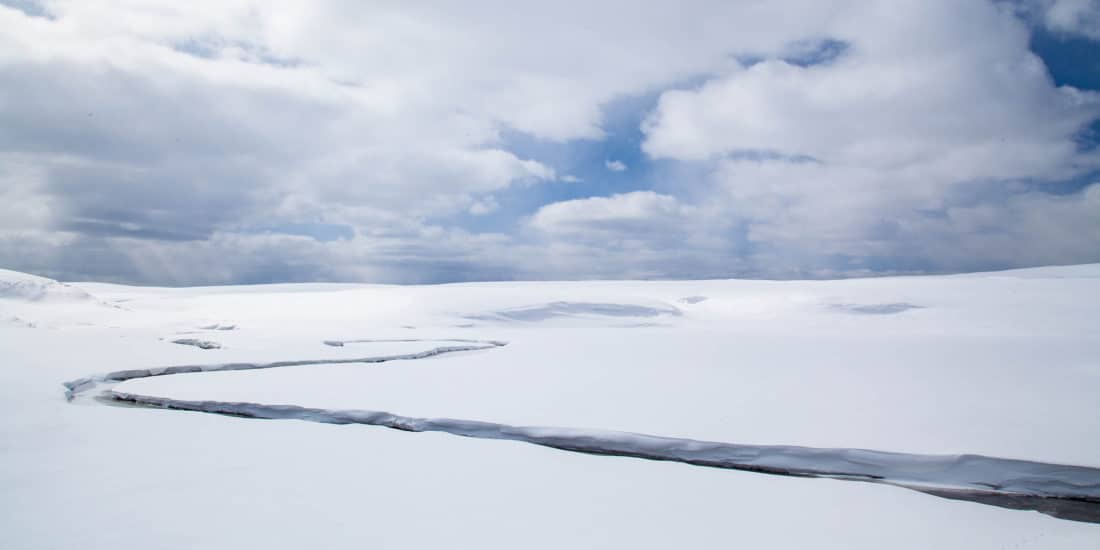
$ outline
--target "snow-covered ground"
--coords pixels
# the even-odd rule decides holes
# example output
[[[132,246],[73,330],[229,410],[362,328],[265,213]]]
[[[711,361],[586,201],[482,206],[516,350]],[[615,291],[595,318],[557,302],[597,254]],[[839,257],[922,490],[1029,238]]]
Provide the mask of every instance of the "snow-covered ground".
[[[1100,469],[1100,264],[969,275],[806,282],[757,281],[501,283],[413,286],[308,284],[170,289],[87,283],[67,284],[0,270],[0,548],[365,548],[642,548],[737,545],[753,548],[1100,548],[1100,524],[932,496],[882,484],[779,476],[633,458],[588,455],[512,441],[288,420],[265,420],[118,405],[95,397],[106,390],[183,402],[212,401],[291,405],[313,409],[386,411],[397,415],[557,428],[538,435],[578,434],[596,446],[627,437],[607,430],[732,444],[903,452],[912,477],[913,456],[967,454]],[[112,372],[179,366],[218,367],[285,366],[91,381],[68,403],[62,383]],[[1029,486],[1071,478],[1070,493],[1100,489],[1099,470],[1045,468],[1031,478],[1007,480]],[[847,454],[847,466],[879,468],[880,455]],[[673,442],[650,440],[656,452],[680,452]],[[920,476],[965,485],[930,467]],[[812,466],[811,455],[797,454],[785,465]],[[331,362],[394,356],[405,358],[377,363]]]

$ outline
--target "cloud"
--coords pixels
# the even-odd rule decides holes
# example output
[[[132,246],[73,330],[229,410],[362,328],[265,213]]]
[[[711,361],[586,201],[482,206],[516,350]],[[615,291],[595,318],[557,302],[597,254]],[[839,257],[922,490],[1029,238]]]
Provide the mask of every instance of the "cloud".
[[[470,214],[477,216],[488,214],[498,209],[499,205],[495,199],[491,196],[488,196],[479,200],[475,200],[468,210]]]
[[[1069,239],[1078,245],[1045,247],[1044,239],[1067,239],[1040,222],[1041,213],[1060,208],[1072,220],[1100,213],[1090,194],[1052,199],[1035,182],[1068,180],[1100,168],[1100,151],[1080,140],[1081,132],[1100,115],[1100,93],[1054,86],[1041,61],[1027,49],[1028,32],[1020,21],[992,5],[973,4],[948,10],[928,4],[897,5],[895,17],[883,18],[874,9],[842,19],[831,31],[852,46],[826,64],[797,65],[780,59],[766,59],[736,68],[693,89],[666,91],[646,123],[644,149],[651,157],[706,164],[711,170],[704,187],[707,199],[742,224],[753,251],[752,264],[765,271],[799,273],[809,265],[872,270],[882,265],[944,270],[1027,264],[1037,261],[1097,261],[1099,238]],[[961,255],[958,248],[974,242],[994,242],[985,236],[1000,229],[1002,235],[1015,235],[1017,247],[971,247]],[[989,221],[983,229],[961,220],[980,212]]]
[[[633,191],[624,194],[561,201],[541,208],[528,220],[528,228],[537,234],[532,244],[534,249],[548,252],[528,260],[529,271],[523,275],[535,278],[593,278],[714,277],[744,267],[735,257],[737,245],[726,238],[727,223],[704,208],[687,205],[674,197],[647,191]]]
[[[739,12],[716,2],[647,7],[624,19],[621,6],[555,2],[516,10],[508,3],[398,5],[231,1],[211,3],[74,1],[58,0],[45,3],[18,2],[17,10],[0,4],[0,159],[20,181],[5,188],[5,199],[34,207],[7,220],[12,236],[30,231],[54,236],[42,243],[77,242],[119,263],[115,274],[58,261],[59,255],[10,256],[7,266],[38,271],[68,271],[66,277],[108,276],[120,279],[154,271],[127,267],[125,263],[179,258],[178,272],[160,271],[171,281],[210,280],[186,255],[149,254],[146,261],[127,253],[138,244],[151,251],[193,247],[239,233],[243,243],[254,230],[316,223],[351,227],[360,235],[390,234],[398,226],[412,242],[464,212],[485,213],[492,209],[492,194],[555,179],[555,167],[511,153],[501,136],[506,130],[555,141],[602,138],[601,106],[614,98],[724,66],[730,49],[778,49],[789,35],[813,24],[813,10],[776,35],[758,29],[783,11],[769,6]],[[386,257],[347,254],[345,273],[370,272],[355,268],[390,262]],[[444,261],[447,252],[409,246],[441,257],[401,258],[410,263]],[[679,25],[653,25],[674,17],[699,22],[690,32]],[[734,20],[745,32],[708,22],[716,16]],[[297,263],[296,250],[288,244],[284,262]],[[263,248],[263,254],[278,257],[278,248]]]
[[[1070,35],[1079,35],[1094,40],[1100,40],[1100,0],[1031,0],[1024,3],[1023,10],[1052,31]]]
[[[1094,261],[1100,260],[1095,236],[1100,233],[1100,182],[1095,182],[1081,192],[1062,196],[1039,192],[1026,192],[979,204],[951,206],[945,210],[945,219],[926,218],[914,220],[899,238],[906,244],[901,250],[912,249],[911,255],[938,260],[938,265],[960,270],[979,270],[994,266],[1037,265],[1061,264],[1074,257]]]
[[[537,246],[553,251],[534,262],[542,273],[564,278],[634,278],[719,276],[740,263],[733,257],[737,245],[727,238],[728,225],[719,214],[702,207],[685,204],[675,197],[650,191],[637,191],[615,195],[563,201],[543,206],[528,221],[528,226],[538,234]]]
[[[627,170],[627,166],[623,162],[616,160],[606,160],[605,163],[605,167],[609,170],[613,172],[622,172]]]
[[[861,30],[853,51],[827,65],[797,66],[775,58],[733,70],[695,90],[666,91],[646,125],[645,151],[653,157],[696,161],[744,151],[771,151],[783,156],[815,159],[830,164],[854,164],[877,167],[950,162],[948,178],[1023,176],[1051,172],[1053,167],[1075,158],[1075,133],[1100,114],[1100,94],[1052,86],[1042,61],[1027,49],[1027,31],[1015,19],[1003,15],[954,13],[974,20],[969,30],[985,31],[982,45],[960,47],[961,33],[919,10],[912,10],[900,28],[849,19],[849,25]],[[898,44],[898,36],[919,35],[936,39],[927,43]]]
[[[680,227],[690,217],[692,208],[681,204],[676,198],[649,191],[638,191],[606,197],[597,197],[559,202],[542,207],[535,213],[530,222],[532,226],[543,232],[559,234],[575,234],[591,237],[598,232],[609,232],[637,236],[650,233],[663,234],[669,229]]]
[[[504,278],[795,275],[1099,260],[1094,184],[1099,157],[1082,131],[1100,115],[1097,93],[1053,86],[1042,62],[1028,50],[1028,29],[1013,11],[992,2],[798,0],[770,3],[699,1],[664,4],[554,2],[516,8],[508,2],[381,4],[231,0],[223,2],[22,1],[0,7],[0,265],[61,277],[176,284],[309,279],[408,282]],[[641,144],[605,129],[605,108],[620,98],[657,96],[644,121]],[[1052,0],[1030,4],[1052,30],[1089,34],[1094,3]],[[591,174],[557,156],[517,155],[508,139],[512,136],[585,150]],[[631,182],[602,182],[600,170],[627,171]],[[576,174],[585,174],[585,191],[609,196],[570,200],[581,188]],[[1056,197],[1045,190],[1050,183],[1072,190]]]

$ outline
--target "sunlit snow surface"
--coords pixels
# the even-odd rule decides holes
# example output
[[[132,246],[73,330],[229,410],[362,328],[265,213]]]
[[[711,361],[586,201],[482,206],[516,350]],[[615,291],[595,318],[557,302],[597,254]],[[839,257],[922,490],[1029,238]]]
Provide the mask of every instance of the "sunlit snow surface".
[[[730,545],[787,548],[1095,548],[1100,542],[1100,525],[951,500],[874,484],[783,477],[618,457],[591,456],[507,441],[291,421],[271,421],[107,405],[88,396],[67,403],[61,383],[103,373],[180,366],[283,364],[281,368],[226,370],[98,383],[86,396],[105,390],[179,400],[277,404],[320,409],[385,411],[403,416],[631,433],[745,445],[867,449],[922,455],[970,454],[1100,468],[1100,265],[970,275],[819,282],[706,281],[702,282],[496,283],[411,287],[368,285],[303,285],[170,289],[58,283],[0,270],[0,355],[3,359],[0,492],[0,548],[372,547],[641,548]],[[509,342],[506,346],[424,356],[427,350],[471,345],[470,341]],[[416,356],[382,363],[321,363],[383,356]],[[221,348],[175,344],[177,340],[217,343]]]

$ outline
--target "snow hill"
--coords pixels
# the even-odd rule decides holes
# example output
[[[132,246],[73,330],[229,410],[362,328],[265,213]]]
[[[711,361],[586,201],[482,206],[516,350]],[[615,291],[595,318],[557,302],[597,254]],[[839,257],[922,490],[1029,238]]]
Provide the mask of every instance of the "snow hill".
[[[82,289],[47,278],[9,270],[0,269],[0,299],[31,302],[68,302],[91,301],[94,297]]]

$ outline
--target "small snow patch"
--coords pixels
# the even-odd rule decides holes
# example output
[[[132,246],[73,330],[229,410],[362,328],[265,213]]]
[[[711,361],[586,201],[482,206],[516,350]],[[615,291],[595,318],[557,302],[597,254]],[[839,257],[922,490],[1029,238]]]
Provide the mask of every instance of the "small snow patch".
[[[172,341],[172,343],[197,347],[201,349],[219,349],[222,347],[220,343],[211,341],[188,338],[178,339]]]

